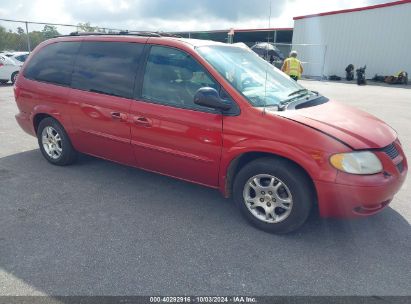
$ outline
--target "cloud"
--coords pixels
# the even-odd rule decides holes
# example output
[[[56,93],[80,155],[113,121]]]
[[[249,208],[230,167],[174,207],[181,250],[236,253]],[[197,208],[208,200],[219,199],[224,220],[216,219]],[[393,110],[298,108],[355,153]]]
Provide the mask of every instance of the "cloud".
[[[263,18],[267,18],[270,1],[266,0],[253,1],[247,0],[227,0],[223,1],[209,0],[192,1],[180,0],[175,0],[171,1],[165,0],[159,0],[155,1],[149,0],[144,0],[140,2],[144,8],[144,15],[150,17],[165,17],[174,19],[175,18],[185,18],[192,14],[197,18],[201,20],[206,20],[211,17],[220,20],[237,22],[243,19]],[[275,3],[275,8],[272,12],[274,16],[279,16],[287,0],[277,0],[272,3]]]
[[[356,1],[346,0],[251,0],[120,0],[16,0],[12,2],[2,1],[0,5],[0,18],[28,20],[46,22],[76,24],[80,22],[89,22],[93,25],[118,29],[179,31],[239,28],[256,28],[267,27],[269,23],[272,27],[293,27],[293,16],[369,5],[386,2],[386,0],[360,0]],[[269,22],[269,13],[270,1],[272,2],[271,22]]]
[[[139,29],[155,29],[160,27],[170,31],[176,27],[180,30],[184,29],[184,24],[189,24],[196,29],[201,29],[219,28],[232,24],[244,22],[247,23],[262,19],[267,20],[269,16],[268,11],[270,0],[264,0],[255,1],[245,0],[227,0],[223,1],[211,0],[192,1],[182,0],[150,0],[128,1],[101,0],[97,1],[91,0],[73,0],[66,3],[66,10],[68,11],[79,20],[86,20],[96,24],[103,24],[108,25],[108,20],[123,27],[126,25],[132,25],[139,26]],[[275,7],[272,11],[274,17],[280,16],[286,4],[286,0],[275,1]]]

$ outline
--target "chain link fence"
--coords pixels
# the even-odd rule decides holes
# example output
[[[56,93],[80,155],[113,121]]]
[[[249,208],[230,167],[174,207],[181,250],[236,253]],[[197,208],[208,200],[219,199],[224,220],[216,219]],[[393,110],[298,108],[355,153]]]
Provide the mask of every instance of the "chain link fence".
[[[61,35],[67,35],[73,32],[88,32],[111,33],[126,31],[126,29],[121,29],[93,26],[88,23],[80,23],[76,25],[24,21],[22,20],[0,19],[0,53],[5,52],[30,52],[39,44],[43,41]],[[270,42],[275,48],[277,54],[272,62],[277,68],[281,68],[283,60],[288,57],[291,50],[296,50],[298,53],[298,58],[302,63],[304,68],[303,77],[309,78],[324,79],[325,62],[327,50],[327,46],[318,44],[299,44],[277,43]],[[261,56],[268,61],[273,58],[269,55]],[[252,46],[251,42],[246,42],[247,45]],[[200,39],[203,37],[195,37]]]
[[[291,44],[289,46],[290,50],[295,50],[298,54],[298,58],[302,63],[304,71],[302,76],[308,78],[322,79],[326,79],[325,72],[325,66],[327,51],[327,46],[320,44]]]
[[[16,20],[4,19],[0,19],[0,52],[30,52],[39,44],[43,41],[57,36],[70,34],[72,32],[95,32],[106,33],[123,31],[121,29],[116,29],[103,27],[93,26],[88,23],[80,23],[76,25],[35,22]]]
[[[275,48],[269,51],[264,55],[260,56],[269,61],[275,60],[271,63],[278,68],[281,68],[284,59],[288,57],[290,52],[293,50],[297,51],[298,55],[298,58],[302,63],[304,71],[302,76],[305,78],[321,79],[325,79],[325,62],[327,51],[327,46],[319,44],[299,44],[277,43],[269,43]],[[260,42],[256,42],[255,44],[262,43]]]

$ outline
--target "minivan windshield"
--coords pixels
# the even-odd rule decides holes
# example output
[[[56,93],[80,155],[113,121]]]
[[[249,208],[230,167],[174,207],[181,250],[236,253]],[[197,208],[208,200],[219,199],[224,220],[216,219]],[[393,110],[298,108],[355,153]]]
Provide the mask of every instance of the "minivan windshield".
[[[273,106],[278,106],[300,97],[313,94],[295,81],[261,58],[251,50],[245,48],[227,45],[214,45],[210,46],[202,46],[197,48],[198,53],[207,61],[226,79],[233,85],[233,87],[246,97],[251,104],[256,107]]]

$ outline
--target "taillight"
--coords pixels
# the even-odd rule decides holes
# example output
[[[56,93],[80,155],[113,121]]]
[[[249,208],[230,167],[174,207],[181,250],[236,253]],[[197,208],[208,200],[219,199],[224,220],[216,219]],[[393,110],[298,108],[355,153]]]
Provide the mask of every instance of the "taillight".
[[[4,64],[0,63],[0,67],[4,66]]]

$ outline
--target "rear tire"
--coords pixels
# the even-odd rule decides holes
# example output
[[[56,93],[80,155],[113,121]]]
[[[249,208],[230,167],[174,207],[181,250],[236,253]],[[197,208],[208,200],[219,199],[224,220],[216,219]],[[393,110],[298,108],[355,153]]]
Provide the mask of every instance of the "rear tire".
[[[11,76],[11,83],[14,84],[16,82],[18,74],[18,72],[14,72]]]
[[[61,124],[53,118],[49,117],[42,120],[39,124],[37,132],[38,143],[41,151],[46,160],[55,165],[64,166],[72,164],[76,159],[77,153],[73,147],[69,138],[66,132]]]
[[[315,197],[311,182],[306,174],[295,164],[285,159],[273,158],[268,157],[255,160],[247,164],[240,170],[235,178],[233,190],[234,199],[243,216],[253,225],[258,228],[267,232],[281,234],[295,231],[305,223],[310,213]]]

